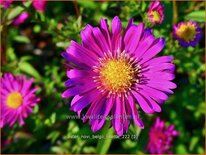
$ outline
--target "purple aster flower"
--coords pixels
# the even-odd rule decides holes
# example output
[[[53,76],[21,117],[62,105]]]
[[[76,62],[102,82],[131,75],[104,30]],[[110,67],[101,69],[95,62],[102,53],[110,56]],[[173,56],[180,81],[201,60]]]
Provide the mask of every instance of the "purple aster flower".
[[[0,5],[4,7],[5,9],[9,7],[12,2],[12,0],[0,0]]]
[[[22,13],[16,17],[14,19],[12,23],[14,26],[17,26],[25,22],[28,18],[29,17],[29,13],[25,12]]]
[[[46,8],[47,2],[46,0],[33,0],[32,5],[36,10],[40,12],[44,12]]]
[[[146,148],[149,152],[153,154],[157,154],[172,153],[170,149],[171,147],[172,149],[172,144],[173,138],[179,135],[179,134],[180,133],[175,130],[174,129],[175,126],[173,125],[171,125],[167,127],[165,126],[165,122],[158,117],[155,122],[153,126],[150,128],[149,133],[149,141]]]
[[[83,117],[83,121],[89,120],[91,127],[94,132],[102,128],[103,125],[107,116],[112,116],[112,125],[118,135],[122,135],[124,131],[128,132],[128,128],[133,119],[138,127],[145,128],[137,110],[136,105],[139,105],[144,112],[149,113],[160,112],[161,108],[159,104],[161,104],[168,99],[168,94],[173,93],[170,89],[176,88],[176,85],[169,80],[175,79],[173,73],[175,66],[170,62],[174,59],[169,56],[163,56],[154,58],[163,48],[165,44],[164,38],[155,38],[150,29],[144,29],[144,24],[135,25],[132,18],[129,22],[125,31],[122,30],[122,26],[120,18],[116,17],[112,20],[110,32],[107,21],[108,20],[102,19],[100,21],[100,27],[92,27],[91,25],[87,25],[81,32],[82,44],[79,44],[72,40],[70,45],[62,55],[69,63],[67,64],[71,69],[67,71],[68,80],[64,84],[69,88],[63,92],[62,97],[66,98],[74,96],[73,100],[71,102],[71,110],[75,111],[79,115],[84,108],[88,108],[87,114]],[[93,116],[93,120],[89,118]]]
[[[195,47],[198,42],[199,42],[202,35],[201,30],[201,29],[197,23],[198,22],[192,21],[191,20],[186,22],[181,22],[174,26],[173,27],[173,34],[174,38],[178,40],[178,41],[181,46],[188,47],[190,46]]]
[[[9,124],[9,126],[12,126],[18,119],[21,125],[25,124],[23,118],[27,118],[28,117],[28,113],[32,113],[32,107],[34,107],[40,100],[40,98],[37,98],[35,94],[34,94],[37,90],[37,88],[32,88],[33,79],[28,80],[27,81],[26,76],[15,76],[10,73],[5,73],[3,77],[1,79],[1,99],[0,97],[1,103],[1,121],[0,125],[2,128],[5,124]]]
[[[164,18],[164,6],[160,4],[159,0],[153,0],[155,1],[151,2],[148,12],[148,15],[147,13],[149,21],[153,23],[154,24],[161,24],[163,22]]]

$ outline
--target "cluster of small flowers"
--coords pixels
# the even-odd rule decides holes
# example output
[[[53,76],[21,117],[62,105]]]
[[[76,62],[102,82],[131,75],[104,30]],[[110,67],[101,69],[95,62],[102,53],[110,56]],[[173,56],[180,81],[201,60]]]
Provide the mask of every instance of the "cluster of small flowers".
[[[198,24],[197,22],[190,20],[189,21],[181,22],[176,25],[173,26],[173,35],[180,45],[184,47],[188,47],[190,46],[195,47],[198,42],[199,42],[202,35],[201,33],[201,29]],[[153,24],[160,24],[163,22],[164,18],[164,5],[160,4],[161,3],[157,0],[154,0],[150,5],[148,12],[148,20]]]
[[[132,121],[141,128],[145,127],[139,115],[136,106],[136,102],[145,113],[149,114],[157,112],[161,112],[161,107],[168,98],[168,95],[173,93],[172,89],[176,89],[176,85],[171,81],[175,78],[174,74],[175,66],[172,62],[173,58],[170,56],[164,56],[154,57],[164,48],[165,44],[164,38],[155,38],[151,28],[145,28],[143,23],[136,25],[131,18],[125,30],[123,32],[121,20],[117,16],[113,18],[110,31],[108,25],[107,20],[102,18],[100,21],[100,27],[94,27],[87,25],[81,32],[82,45],[71,40],[71,44],[62,55],[69,63],[67,65],[69,68],[67,72],[68,79],[64,84],[69,88],[63,92],[62,97],[67,98],[75,96],[71,102],[71,109],[80,115],[82,110],[87,107],[89,108],[83,120],[84,122],[88,120],[88,116],[101,114],[102,119],[89,119],[92,131],[95,132],[101,129],[105,122],[107,117],[112,115],[121,116],[126,119],[119,117],[111,119],[111,124],[118,135],[122,136],[124,132],[128,132],[128,129]],[[7,72],[1,79],[1,114],[0,123],[1,127],[8,123],[10,127],[19,119],[20,124],[24,124],[23,118],[26,118],[33,108],[40,100],[35,94],[37,88],[32,88],[32,83],[33,79],[27,80],[25,76],[15,76]],[[154,124],[149,131],[149,142],[146,148],[152,153],[170,153],[169,149],[171,145],[173,138],[179,134],[174,128],[174,124],[166,128],[164,122],[157,118]],[[197,23],[193,21],[186,21],[174,26],[173,36],[178,40],[180,45],[187,47],[194,46],[199,42],[201,35],[201,31]],[[164,6],[157,0],[151,3],[148,12],[148,19],[154,24],[161,24],[164,19]],[[36,11],[44,12],[47,1],[41,0],[31,2]],[[23,22],[28,18],[29,14],[25,12],[14,19],[13,24],[18,25]],[[0,2],[7,9],[12,1],[8,0]]]
[[[46,0],[33,0],[32,3],[32,5],[36,11],[40,12],[44,12],[46,8],[47,2]],[[27,12],[22,12],[21,14],[14,18],[12,23],[14,26],[18,26],[26,21],[29,17],[29,13]],[[1,0],[0,2],[0,6],[2,6],[6,9],[10,7],[10,6],[13,1],[14,0]],[[25,3],[26,1],[27,0],[22,0],[22,3]]]

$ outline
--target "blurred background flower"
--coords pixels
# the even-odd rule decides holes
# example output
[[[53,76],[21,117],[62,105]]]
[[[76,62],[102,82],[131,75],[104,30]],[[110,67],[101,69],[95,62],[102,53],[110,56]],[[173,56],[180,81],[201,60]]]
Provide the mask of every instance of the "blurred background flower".
[[[26,12],[24,12],[22,13],[16,17],[14,18],[12,23],[14,26],[18,26],[23,23],[29,18],[29,14]]]
[[[183,22],[181,22],[174,26],[173,27],[173,34],[174,38],[178,40],[178,41],[181,46],[188,47],[190,46],[195,47],[198,42],[199,42],[202,35],[201,29],[198,24],[197,22],[193,21],[189,20],[191,21]]]
[[[160,4],[159,0],[153,0],[153,2],[151,2],[148,12],[148,18],[151,23],[156,24],[161,24],[163,22],[164,18],[164,5]]]
[[[170,149],[172,148],[172,144],[174,137],[178,136],[180,134],[173,128],[176,126],[172,125],[171,125],[167,127],[166,128],[165,121],[159,119],[161,118],[157,117],[154,123],[150,128],[149,133],[149,140],[147,145],[146,148],[151,154],[166,154],[164,153],[172,154],[171,150]]]
[[[0,6],[3,6],[5,9],[9,7],[13,0],[0,0]]]
[[[44,12],[46,8],[47,2],[46,0],[34,0],[32,1],[32,5],[37,11],[41,12]]]
[[[32,113],[32,109],[40,100],[40,98],[37,98],[35,94],[34,94],[37,90],[37,88],[32,88],[32,85],[33,79],[28,80],[27,81],[26,76],[15,76],[10,73],[5,73],[1,79],[1,129],[4,125],[9,124],[10,128],[18,119],[21,125],[25,124],[23,119],[28,117],[28,113]]]

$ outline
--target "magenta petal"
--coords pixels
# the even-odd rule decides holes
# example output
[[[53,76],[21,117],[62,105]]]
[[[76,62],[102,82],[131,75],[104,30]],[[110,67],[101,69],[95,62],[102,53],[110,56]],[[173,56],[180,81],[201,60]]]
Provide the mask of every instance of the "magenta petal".
[[[111,45],[111,38],[110,33],[108,27],[109,27],[106,19],[101,18],[100,21],[100,26],[101,30],[105,37],[108,42],[110,48],[110,50],[112,46]]]
[[[132,96],[130,95],[129,94],[127,104],[129,104],[132,112],[133,119],[136,125],[140,127],[140,128],[144,128],[144,125],[140,117],[139,116],[136,106],[134,102],[134,100]]]
[[[97,43],[99,46],[100,48],[101,46],[102,52],[103,50],[106,54],[108,51],[111,51],[111,49],[107,41],[102,33],[98,27],[95,27],[93,30],[94,37],[97,41]],[[99,41],[100,40],[102,41]]]
[[[123,121],[122,119],[123,123],[123,130],[127,132],[129,127],[129,125],[128,118],[126,117],[128,117],[126,109],[124,97],[122,97],[122,117]]]
[[[144,90],[148,91],[150,94],[154,94],[160,98],[162,100],[167,100],[168,98],[168,96],[164,93],[155,89],[149,87],[145,85],[144,88]]]
[[[99,56],[103,56],[103,52],[105,51],[102,51],[100,47],[97,45],[96,41],[93,37],[93,27],[88,24],[87,24],[85,28],[85,30],[84,28],[81,32],[82,43],[83,47],[84,47],[91,51],[97,55]],[[90,46],[91,45],[93,46]]]
[[[92,78],[90,77],[85,77],[87,76],[83,77],[80,77],[68,79],[65,83],[65,86],[69,87],[77,85],[83,85],[87,83],[89,82],[87,81],[92,81]]]
[[[146,53],[142,56],[143,60],[140,62],[143,63],[147,61],[153,57],[161,51],[165,45],[165,43],[164,38],[159,38],[156,40],[155,41],[150,49],[146,51]]]
[[[149,79],[153,79],[161,81],[162,80],[173,80],[175,77],[175,75],[171,73],[163,72],[165,73],[159,72],[154,73],[156,74],[153,73],[145,72],[144,75],[145,76]]]
[[[95,73],[91,71],[93,70],[87,70],[89,71],[84,70],[74,69],[69,69],[71,70],[67,70],[66,75],[67,73],[67,77],[71,78],[75,78],[79,77],[83,78],[84,77],[90,77],[95,76]]]
[[[127,26],[125,30],[125,35],[127,31],[133,24],[134,26],[133,22],[134,24],[134,19],[132,18],[130,18],[128,22]]]
[[[144,31],[143,37],[142,37],[140,42],[139,43],[135,53],[135,55],[138,59],[138,60],[142,59],[142,57],[146,52],[149,48],[150,50],[150,46],[154,43],[155,39],[153,35],[150,35],[151,32],[149,31],[145,32]]]
[[[122,105],[120,97],[116,97],[116,103],[114,109],[113,118],[114,116],[113,121],[113,125],[116,132],[119,136],[122,136],[123,135],[123,131],[122,118],[121,119],[122,115],[121,108]]]
[[[96,88],[96,85],[95,87],[94,83],[89,82],[83,85],[79,85],[71,88],[69,88],[62,93],[62,97],[66,98],[76,95],[80,95],[87,92],[92,90]]]
[[[157,57],[150,60],[144,63],[144,65],[152,65],[150,66],[155,65],[157,65],[161,63],[167,63],[168,61],[168,63],[173,61],[175,59],[173,57],[169,56],[159,56],[161,57]]]
[[[150,81],[149,80],[148,85],[152,86],[157,89],[158,88],[161,90],[162,87],[164,89],[162,90],[167,89],[175,89],[177,87],[176,84],[172,83],[174,82],[167,81],[163,81],[155,80],[155,79]]]
[[[175,65],[170,63],[158,63],[160,64],[152,65],[149,67],[148,66],[149,71],[147,71],[153,73],[156,72],[166,70],[174,71],[175,69]]]
[[[160,100],[164,101],[168,99],[168,96],[164,93],[158,90],[152,88],[145,85],[142,87],[138,85],[138,88],[139,86],[142,92],[140,93],[146,94],[154,99],[158,102]]]
[[[137,47],[138,46],[141,35],[142,35],[144,26],[143,23],[140,23],[138,26],[134,25],[130,26],[130,27],[127,31],[124,38],[125,50],[129,53],[133,53]]]
[[[141,94],[146,100],[147,98],[148,103],[150,103],[150,105],[151,105],[153,110],[156,112],[161,112],[161,107],[152,99],[150,97],[143,94]]]
[[[132,91],[132,93],[134,96],[139,105],[144,112],[149,114],[154,113],[154,111],[151,104],[148,102],[147,101],[142,95],[134,91]]]
[[[95,91],[92,91],[86,94],[82,97],[81,98],[77,97],[79,98],[74,98],[72,101],[71,105],[71,109],[76,112],[83,109],[91,103],[96,97],[97,96],[99,95],[99,92]]]
[[[71,41],[71,46],[67,48],[66,52],[70,55],[77,59],[83,63],[87,64],[87,65],[91,66],[95,65],[96,60],[93,53],[80,46],[80,45],[73,41]]]
[[[118,49],[121,48],[121,37],[122,25],[120,20],[117,16],[113,18],[112,23],[112,51],[110,52],[114,52]]]
[[[122,25],[120,20],[118,16],[115,16],[112,21],[112,33],[113,35],[117,35],[121,32],[122,28]]]
[[[109,98],[106,102],[106,103],[102,105],[105,107],[102,108],[101,106],[101,109],[105,109],[103,112],[102,116],[101,114],[102,118],[103,119],[99,119],[97,122],[96,127],[96,131],[100,129],[101,129],[105,122],[106,118],[111,110],[113,106],[114,102],[112,98]]]

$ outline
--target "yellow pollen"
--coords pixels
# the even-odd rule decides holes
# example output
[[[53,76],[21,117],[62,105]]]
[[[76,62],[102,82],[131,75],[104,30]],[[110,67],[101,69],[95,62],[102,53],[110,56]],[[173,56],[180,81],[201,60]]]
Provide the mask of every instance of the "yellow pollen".
[[[124,91],[129,87],[132,85],[132,81],[134,78],[134,71],[131,65],[126,61],[122,59],[116,60],[111,59],[110,61],[109,59],[101,69],[100,72],[100,77],[103,84],[109,91],[116,92],[120,92]]]
[[[7,96],[6,103],[9,108],[16,109],[22,105],[22,101],[23,99],[21,94],[17,92],[13,92],[11,93]]]
[[[158,11],[151,11],[151,13],[150,13],[152,17],[153,20],[159,22],[161,18],[161,17]]]
[[[178,28],[176,33],[179,38],[187,42],[189,42],[193,40],[196,35],[196,29],[194,25],[189,23],[182,25]]]

